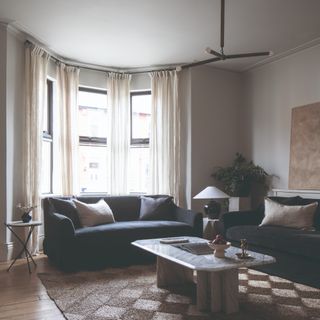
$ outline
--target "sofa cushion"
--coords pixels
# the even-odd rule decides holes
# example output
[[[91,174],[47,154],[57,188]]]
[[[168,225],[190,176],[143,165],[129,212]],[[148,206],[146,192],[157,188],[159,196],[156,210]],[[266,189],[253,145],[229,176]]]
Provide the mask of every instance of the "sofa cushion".
[[[113,212],[115,221],[133,221],[139,219],[140,205],[140,198],[137,196],[108,196],[103,198],[109,206]],[[88,203],[95,203],[101,199],[101,197],[94,197],[84,196],[82,197],[77,197],[76,199],[83,202]]]
[[[125,243],[129,244],[133,241],[140,239],[167,237],[185,235],[192,235],[192,227],[185,223],[173,221],[128,221],[124,222],[117,222],[110,224],[95,226],[76,230],[76,241],[87,247],[89,247],[97,244],[101,246],[102,242],[106,247],[115,246],[120,243]]]
[[[73,223],[75,229],[77,229],[81,227],[81,225],[77,210],[75,205],[73,201],[71,200],[55,198],[49,198],[49,201],[53,208],[53,212],[61,214],[69,218]]]
[[[91,204],[87,204],[75,199],[74,202],[76,206],[82,227],[88,227],[97,225],[102,224],[113,223],[115,222],[114,217],[112,211],[106,202],[101,198],[97,203]]]
[[[294,228],[306,229],[310,229],[314,227],[314,216],[318,203],[314,202],[310,204],[302,206],[302,205],[295,206],[285,205],[275,202],[267,198],[265,200],[265,216],[260,225],[260,226],[271,225],[275,225]]]
[[[236,226],[232,227],[227,230],[226,236],[229,241],[240,241],[240,239],[247,239],[249,246],[250,251],[250,245],[289,253],[320,260],[320,232],[314,231],[309,231],[277,226],[262,226],[262,227],[250,225],[243,226]]]
[[[156,198],[150,197],[141,196],[141,201],[140,214],[139,219],[142,220],[172,220],[173,214],[174,205],[173,204],[173,198],[168,196]]]

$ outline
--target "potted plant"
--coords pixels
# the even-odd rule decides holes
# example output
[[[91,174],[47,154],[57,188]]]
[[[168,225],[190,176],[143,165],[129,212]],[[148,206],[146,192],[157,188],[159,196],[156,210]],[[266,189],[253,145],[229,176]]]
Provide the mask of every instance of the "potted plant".
[[[217,167],[212,175],[217,181],[221,182],[225,192],[232,197],[249,197],[251,193],[252,187],[254,185],[259,185],[265,194],[269,188],[268,181],[268,174],[263,168],[259,166],[254,164],[253,161],[247,161],[245,157],[241,153],[236,153],[236,156],[231,166],[225,167]]]

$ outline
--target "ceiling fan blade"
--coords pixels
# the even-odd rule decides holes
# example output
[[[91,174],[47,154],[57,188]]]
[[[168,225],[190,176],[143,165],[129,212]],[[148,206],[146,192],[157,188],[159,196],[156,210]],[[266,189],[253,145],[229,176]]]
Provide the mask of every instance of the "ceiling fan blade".
[[[220,42],[221,52],[223,52],[224,44],[224,37],[225,21],[225,0],[221,0],[221,18],[220,35]]]
[[[181,66],[182,69],[190,67],[193,67],[205,64],[214,62],[222,60],[219,58],[213,58],[205,60],[189,63],[182,65]]]
[[[221,58],[219,59],[224,59],[224,55],[223,55],[220,53],[208,47],[205,49],[205,51],[206,53],[214,55],[217,57]]]
[[[235,54],[229,55],[225,55],[225,58],[228,59],[242,58],[251,57],[265,56],[269,56],[272,55],[272,52],[268,52],[270,51],[266,52],[261,52],[249,53]]]

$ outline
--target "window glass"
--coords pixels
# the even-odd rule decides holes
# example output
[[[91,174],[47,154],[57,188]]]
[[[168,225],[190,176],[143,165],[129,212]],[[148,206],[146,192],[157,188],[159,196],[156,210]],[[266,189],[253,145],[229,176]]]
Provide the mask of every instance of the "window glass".
[[[150,131],[151,109],[151,97],[150,93],[142,94],[137,94],[133,93],[131,97],[132,127],[132,134],[131,139],[145,139],[150,137]]]
[[[79,139],[79,176],[80,190],[82,193],[91,192],[107,192],[107,171],[108,165],[106,141],[107,135],[107,96],[106,91],[87,88],[79,88],[79,95],[78,129]]]
[[[149,181],[148,179],[149,175],[149,147],[131,147],[129,157],[129,168],[128,173],[129,177],[128,178],[129,192],[133,193],[137,192],[138,193],[147,193]]]
[[[43,140],[42,149],[42,163],[41,184],[41,189],[42,193],[51,193],[52,191],[52,162],[52,141],[49,141]]]
[[[107,148],[104,146],[84,146],[80,145],[79,150],[79,160],[80,182],[80,192],[107,192]]]

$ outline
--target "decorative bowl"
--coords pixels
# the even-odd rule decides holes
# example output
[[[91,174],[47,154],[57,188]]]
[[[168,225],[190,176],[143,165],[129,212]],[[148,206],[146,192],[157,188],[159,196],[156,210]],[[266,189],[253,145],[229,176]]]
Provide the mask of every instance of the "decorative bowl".
[[[215,244],[211,242],[208,242],[209,247],[213,249],[214,249],[214,256],[220,258],[224,258],[225,256],[225,250],[229,248],[231,245],[230,241],[225,244]]]

